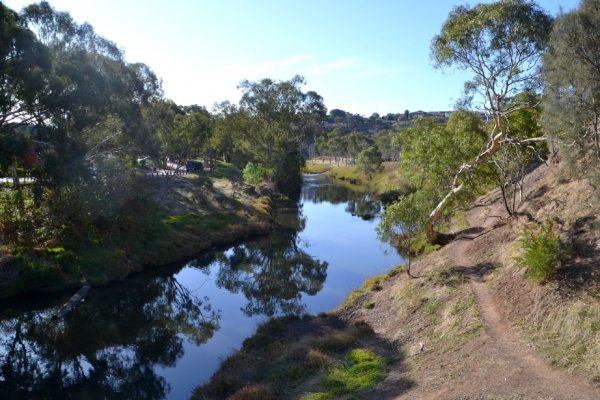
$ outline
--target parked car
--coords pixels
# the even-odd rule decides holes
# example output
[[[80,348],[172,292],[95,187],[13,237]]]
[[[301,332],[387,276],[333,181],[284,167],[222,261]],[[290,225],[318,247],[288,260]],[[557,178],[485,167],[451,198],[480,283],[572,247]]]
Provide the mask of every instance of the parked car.
[[[156,163],[149,157],[144,157],[136,160],[142,169],[148,169],[153,172],[156,171]]]
[[[188,172],[192,171],[194,172],[203,170],[203,164],[200,162],[191,160],[186,162],[186,171]]]

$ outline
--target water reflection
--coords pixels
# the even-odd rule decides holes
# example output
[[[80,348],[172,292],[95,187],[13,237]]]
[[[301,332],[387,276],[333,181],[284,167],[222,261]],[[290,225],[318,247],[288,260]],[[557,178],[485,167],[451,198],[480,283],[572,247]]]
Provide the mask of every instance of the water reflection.
[[[359,188],[344,186],[338,182],[333,182],[333,178],[321,175],[305,176],[305,185],[302,192],[301,199],[305,202],[317,203],[328,202],[334,204],[346,203],[345,211],[353,215],[364,216],[370,218],[377,216],[381,210],[381,204],[370,196],[366,190],[356,190]]]
[[[220,314],[212,310],[208,300],[199,298],[173,277],[173,270],[168,275],[158,274],[151,279],[135,280],[105,288],[94,288],[84,303],[62,320],[51,320],[61,302],[55,307],[30,310],[31,305],[2,303],[4,311],[0,318],[0,398],[20,399],[43,398],[129,398],[165,399],[170,389],[165,379],[155,373],[155,366],[173,367],[184,353],[184,339],[198,345],[207,341],[219,327]],[[22,307],[29,310],[21,313]]]
[[[248,241],[243,245],[233,247],[229,252],[221,254],[218,260],[219,269],[216,281],[217,286],[224,288],[234,293],[243,292],[248,303],[241,309],[246,316],[263,315],[272,316],[276,314],[300,314],[306,309],[302,301],[302,293],[313,296],[321,290],[326,279],[328,263],[314,258],[305,251],[305,246],[297,234],[305,229],[306,221],[301,210],[294,209],[280,215],[280,225],[275,232],[267,237]]]
[[[190,261],[146,271],[120,283],[104,288],[93,287],[85,301],[63,320],[52,320],[51,316],[74,293],[42,295],[0,302],[0,399],[61,398],[84,399],[90,398],[175,399],[187,397],[193,387],[210,376],[218,364],[218,360],[240,344],[245,337],[251,335],[262,315],[316,313],[336,307],[349,291],[361,284],[366,277],[398,263],[400,257],[385,258],[373,231],[376,221],[363,221],[350,215],[379,215],[380,206],[367,195],[338,184],[325,176],[307,176],[298,207],[279,214],[279,226],[272,235],[247,241],[232,247],[205,252]]]

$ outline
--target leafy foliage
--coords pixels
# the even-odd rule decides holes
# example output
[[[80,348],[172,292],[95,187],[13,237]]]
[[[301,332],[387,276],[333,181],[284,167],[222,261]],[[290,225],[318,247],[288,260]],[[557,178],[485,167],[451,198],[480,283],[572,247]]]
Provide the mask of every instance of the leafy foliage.
[[[527,274],[529,278],[539,281],[546,281],[552,278],[556,267],[560,262],[566,258],[569,253],[567,249],[561,249],[559,237],[553,232],[551,223],[546,223],[542,224],[536,224],[530,227],[526,227],[521,234],[519,241],[524,251],[523,254],[515,258],[515,261],[521,266],[527,269]]]
[[[265,166],[264,171],[271,174],[263,177],[276,183],[279,188],[296,188],[301,180],[301,168],[304,162],[300,154],[301,145],[312,140],[315,125],[326,118],[326,108],[321,97],[315,91],[302,92],[301,87],[305,82],[303,77],[297,75],[288,81],[275,81],[271,79],[264,79],[258,82],[241,81],[238,87],[243,94],[238,107],[223,102],[219,108],[229,129],[236,133],[242,147],[251,154],[254,161]]]
[[[598,32],[600,21],[600,0],[582,0],[579,8],[559,17],[550,36],[549,50],[544,57],[544,78],[546,82],[546,92],[544,98],[544,112],[541,124],[549,137],[559,145],[561,153],[575,170],[595,179],[597,175],[595,171],[600,163],[600,147],[598,138],[600,129],[600,107],[598,101],[600,97],[600,36]]]
[[[359,153],[358,160],[358,168],[362,170],[368,177],[370,179],[374,173],[383,171],[382,160],[382,156],[380,151],[372,146],[367,149]]]
[[[472,8],[468,5],[455,7],[444,24],[441,33],[433,38],[431,49],[431,55],[436,67],[454,67],[465,70],[469,70],[476,75],[473,79],[465,83],[465,97],[456,105],[463,108],[469,106],[476,95],[479,102],[479,108],[484,109],[492,119],[493,124],[487,145],[477,154],[454,170],[454,178],[449,188],[433,210],[427,224],[427,233],[430,240],[435,239],[434,226],[441,213],[451,204],[454,197],[469,186],[464,184],[481,164],[488,161],[505,145],[526,146],[533,141],[544,140],[539,138],[523,140],[511,134],[508,118],[512,113],[535,106],[529,101],[514,101],[517,94],[539,87],[540,59],[545,48],[552,26],[552,18],[534,3],[524,0],[502,0],[488,4],[479,4]]]
[[[250,161],[244,168],[242,172],[243,172],[243,177],[246,182],[257,185],[262,182],[262,177],[266,175],[266,172],[264,172],[264,167],[260,164],[256,165]]]
[[[454,7],[443,26],[440,34],[434,37],[431,47],[431,56],[437,68],[454,66],[464,70],[471,70],[476,76],[465,84],[465,91],[469,96],[478,91],[484,98],[484,107],[493,111],[494,115],[503,109],[501,102],[508,99],[525,90],[535,87],[539,72],[541,54],[546,49],[546,41],[552,28],[552,18],[535,3],[525,0],[504,0],[486,4],[482,3],[472,7],[466,5]]]
[[[452,115],[447,125],[438,124],[433,118],[418,118],[412,126],[400,130],[394,137],[394,143],[402,148],[402,155],[400,169],[404,175],[408,177],[410,185],[416,188],[417,192],[400,200],[398,206],[390,205],[383,214],[379,230],[380,237],[389,239],[402,231],[403,218],[412,227],[417,226],[421,229],[425,228],[430,218],[430,213],[456,183],[455,173],[463,164],[477,155],[483,144],[484,137],[481,119],[477,115],[464,111],[458,111]],[[461,177],[460,183],[466,188],[448,204],[456,204],[469,198],[476,190],[474,179],[477,173],[482,174],[483,168]],[[437,216],[445,218],[449,213],[450,206]]]

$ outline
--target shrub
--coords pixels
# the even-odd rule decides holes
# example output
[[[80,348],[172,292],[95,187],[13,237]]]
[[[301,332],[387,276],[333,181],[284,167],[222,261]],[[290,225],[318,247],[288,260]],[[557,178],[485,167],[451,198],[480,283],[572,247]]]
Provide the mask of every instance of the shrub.
[[[244,181],[245,181],[251,184],[260,184],[266,172],[264,168],[261,164],[256,165],[250,161],[245,167],[242,172]]]
[[[560,242],[559,238],[553,231],[551,223],[545,223],[543,224],[535,224],[524,229],[520,236],[519,242],[524,250],[523,254],[515,258],[515,261],[521,266],[527,269],[527,274],[530,279],[539,281],[543,281],[551,279],[558,264],[568,256],[568,250],[560,248]]]

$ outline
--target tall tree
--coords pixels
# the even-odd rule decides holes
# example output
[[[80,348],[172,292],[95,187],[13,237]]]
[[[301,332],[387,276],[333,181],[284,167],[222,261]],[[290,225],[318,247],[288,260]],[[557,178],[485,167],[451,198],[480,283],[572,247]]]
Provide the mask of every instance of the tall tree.
[[[581,171],[593,172],[588,176],[594,177],[600,162],[600,39],[600,0],[582,0],[578,9],[560,16],[551,34],[549,50],[544,57],[544,76],[546,83],[546,92],[544,98],[544,113],[542,117],[542,124],[549,137],[559,145],[562,154],[568,160],[570,165]]]
[[[510,127],[509,116],[517,111],[533,107],[532,103],[511,101],[518,93],[538,87],[540,82],[541,60],[553,23],[553,19],[534,2],[523,0],[501,0],[488,4],[479,4],[473,8],[467,5],[455,7],[444,24],[441,33],[433,38],[431,49],[431,56],[437,68],[452,67],[472,71],[475,75],[473,79],[465,83],[465,97],[462,105],[470,104],[474,98],[479,100],[478,107],[490,115],[493,124],[486,147],[471,160],[465,162],[457,169],[448,192],[431,212],[427,226],[428,238],[435,238],[434,231],[436,221],[453,196],[465,187],[465,177],[469,176],[476,167],[494,155],[500,147],[507,144],[525,145],[546,138],[521,138],[513,135]]]
[[[102,151],[121,153],[138,151],[146,141],[145,131],[142,127],[142,106],[152,100],[162,97],[161,82],[145,64],[127,64],[121,50],[112,42],[96,34],[89,24],[80,25],[74,22],[68,13],[56,11],[46,1],[26,6],[20,14],[24,22],[37,36],[40,42],[46,45],[50,55],[51,66],[44,78],[44,91],[40,97],[39,103],[43,109],[45,119],[39,122],[47,128],[40,130],[40,165],[58,163],[80,164]],[[58,158],[46,163],[43,156],[54,153]]]
[[[382,161],[382,156],[380,151],[376,147],[372,146],[367,149],[363,151],[361,151],[358,157],[358,161],[357,166],[361,170],[368,176],[369,180],[371,179],[373,174],[377,172],[381,172],[383,170]]]
[[[28,130],[21,128],[43,119],[45,115],[45,108],[40,106],[40,99],[44,93],[45,85],[44,77],[50,67],[50,58],[46,47],[37,40],[32,32],[27,29],[22,18],[4,5],[0,3],[0,154],[0,169],[11,169],[15,188],[19,188],[19,181],[16,168],[17,164],[23,159],[22,155],[28,148]]]
[[[301,178],[300,169],[304,161],[300,153],[301,145],[312,140],[315,126],[326,118],[327,112],[322,97],[313,91],[303,92],[300,87],[306,83],[302,76],[297,75],[288,81],[276,81],[267,78],[257,82],[241,81],[238,87],[243,94],[239,104],[240,115],[246,122],[242,125],[237,125],[243,129],[242,133],[244,140],[248,147],[254,154],[258,162],[264,164],[271,173],[270,179],[280,188],[297,186]]]

